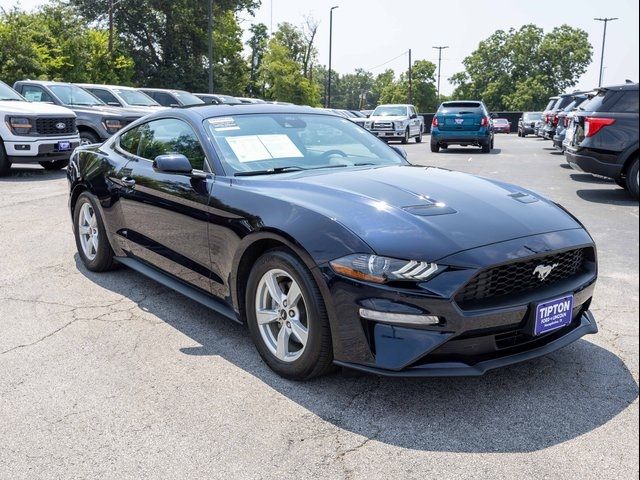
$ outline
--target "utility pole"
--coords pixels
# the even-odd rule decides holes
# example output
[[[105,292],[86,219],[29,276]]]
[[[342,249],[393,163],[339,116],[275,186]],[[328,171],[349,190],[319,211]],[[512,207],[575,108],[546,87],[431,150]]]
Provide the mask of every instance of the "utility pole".
[[[208,87],[209,93],[214,93],[213,90],[213,41],[212,37],[213,33],[213,0],[207,0],[208,8],[208,63],[209,61],[208,70]]]
[[[273,1],[275,0],[270,0],[270,36],[273,35]]]
[[[331,108],[331,91],[332,69],[332,36],[333,10],[338,8],[338,6],[333,6],[330,10],[330,21],[329,44],[329,61],[328,70],[327,93],[327,103],[326,108]]]
[[[108,51],[111,56],[113,52],[113,12],[114,4],[113,0],[108,0],[109,33],[108,44]]]
[[[412,98],[412,52],[409,48],[408,53],[409,66],[408,73],[409,86],[408,91],[408,103],[411,104],[413,103]]]
[[[441,60],[442,50],[449,48],[449,46],[435,46],[432,48],[440,50],[439,51],[438,58],[438,66],[437,87],[437,102],[439,105],[440,101],[440,90],[441,68]]]
[[[608,18],[594,18],[594,20],[604,22],[603,36],[600,67],[599,76],[599,82],[598,84],[599,88],[602,84],[603,70],[603,63],[606,37],[607,27],[608,22],[617,20],[619,17],[612,17]]]

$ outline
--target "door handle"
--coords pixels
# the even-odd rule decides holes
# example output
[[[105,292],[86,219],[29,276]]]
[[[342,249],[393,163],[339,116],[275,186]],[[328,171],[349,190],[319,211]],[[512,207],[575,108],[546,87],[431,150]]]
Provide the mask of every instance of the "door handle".
[[[121,179],[123,185],[130,188],[134,187],[136,182],[135,179],[132,178],[127,176],[128,177],[124,177]]]

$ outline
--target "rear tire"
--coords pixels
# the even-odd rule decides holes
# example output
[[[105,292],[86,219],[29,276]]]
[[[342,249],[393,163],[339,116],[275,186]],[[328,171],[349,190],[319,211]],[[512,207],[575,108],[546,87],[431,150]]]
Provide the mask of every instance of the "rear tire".
[[[492,143],[488,142],[484,144],[482,144],[481,150],[482,148],[482,153],[490,153],[491,151],[491,144]]]
[[[43,162],[39,162],[42,167],[46,170],[52,171],[57,170],[59,170],[68,166],[69,162],[68,160],[56,160],[58,161]]]
[[[626,179],[627,190],[636,201],[639,197],[639,192],[640,188],[639,183],[639,159],[640,158],[636,157],[627,172]]]
[[[288,251],[283,249],[275,249],[265,253],[255,262],[248,279],[245,300],[245,309],[247,323],[251,337],[259,353],[267,365],[280,376],[294,380],[305,380],[325,374],[332,369],[333,353],[329,320],[321,293],[311,273],[302,262]],[[286,300],[295,284],[300,292],[295,303],[290,299]],[[302,332],[307,340],[302,341],[296,332]],[[262,312],[260,325],[258,321],[258,310]],[[281,301],[275,301],[274,291]]]
[[[0,141],[0,177],[9,175],[12,163],[9,160],[7,156],[4,148],[4,144]]]
[[[114,255],[107,236],[103,219],[101,216],[96,198],[88,192],[83,192],[76,201],[73,217],[74,235],[79,256],[87,269],[96,272],[101,272],[111,270],[115,268]],[[90,237],[94,237],[96,242],[92,242]]]
[[[436,153],[438,153],[440,149],[440,147],[437,143],[431,142],[430,146],[431,152]]]

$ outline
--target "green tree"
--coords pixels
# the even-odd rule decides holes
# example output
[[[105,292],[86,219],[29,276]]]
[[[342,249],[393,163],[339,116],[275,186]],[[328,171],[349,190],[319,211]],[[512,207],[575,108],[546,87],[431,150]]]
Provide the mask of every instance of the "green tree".
[[[265,53],[267,49],[268,41],[268,33],[267,26],[262,23],[251,25],[249,30],[252,34],[246,44],[250,49],[249,62],[249,66],[250,70],[249,75],[249,82],[247,90],[250,95],[257,96],[261,91],[261,85],[258,79],[258,73]]]
[[[575,85],[592,60],[592,50],[586,31],[565,25],[555,28],[545,35],[542,29],[534,25],[526,25],[517,30],[512,28],[507,32],[499,30],[480,43],[477,49],[463,61],[466,70],[453,75],[449,80],[457,86],[452,97],[482,99],[491,110],[533,110],[542,108],[549,96],[562,92]]]
[[[87,21],[77,14],[76,10],[64,4],[54,4],[45,6],[34,12],[24,12],[16,9],[0,12],[0,76],[9,83],[19,79],[30,78],[38,78],[76,82],[128,83],[133,73],[133,60],[123,52],[119,42],[115,41],[113,55],[108,52],[108,32],[103,29],[90,27]]]
[[[301,105],[320,106],[320,95],[318,86],[303,75],[301,63],[294,60],[288,47],[280,42],[276,35],[270,41],[260,69],[260,78],[266,88],[265,96],[269,99],[290,102]]]

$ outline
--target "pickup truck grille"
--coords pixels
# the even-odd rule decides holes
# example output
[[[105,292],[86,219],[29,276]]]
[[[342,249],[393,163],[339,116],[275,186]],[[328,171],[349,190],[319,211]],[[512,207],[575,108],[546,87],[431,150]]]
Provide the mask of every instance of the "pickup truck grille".
[[[394,127],[393,122],[374,122],[372,126],[373,131],[374,130],[393,130]]]
[[[594,257],[593,248],[582,248],[511,263],[490,268],[480,272],[456,295],[455,300],[463,309],[471,304],[493,300],[499,297],[532,291],[575,276],[588,271],[588,262]],[[539,265],[554,266],[549,274],[542,279],[535,272]]]
[[[56,117],[52,118],[37,118],[35,124],[35,131],[31,131],[31,135],[37,134],[42,135],[57,135],[74,134],[77,132],[76,123],[76,119],[71,117]],[[63,126],[62,128],[57,128]]]

